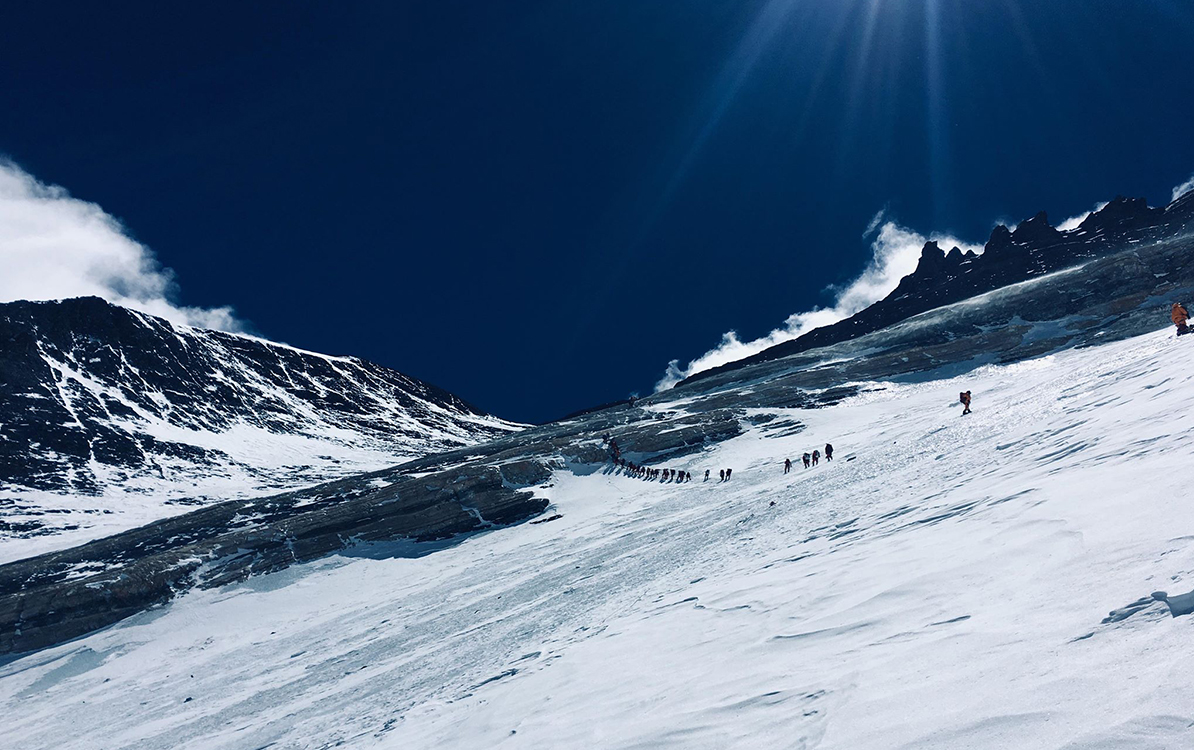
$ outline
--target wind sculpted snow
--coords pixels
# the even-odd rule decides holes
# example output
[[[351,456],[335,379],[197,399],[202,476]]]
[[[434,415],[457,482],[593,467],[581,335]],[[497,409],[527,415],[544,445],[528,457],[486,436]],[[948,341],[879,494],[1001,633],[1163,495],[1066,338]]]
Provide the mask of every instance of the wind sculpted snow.
[[[1194,414],[1188,395],[1194,343],[1161,331],[1105,345],[973,370],[958,378],[921,374],[901,382],[862,383],[858,395],[825,409],[750,409],[741,435],[665,464],[694,473],[693,484],[648,483],[607,467],[587,475],[561,469],[540,495],[552,503],[542,521],[425,546],[407,542],[360,545],[338,555],[220,589],[195,591],[99,633],[16,659],[0,668],[0,700],[7,744],[23,748],[243,748],[274,747],[483,748],[831,748],[1184,747],[1194,735],[1194,699],[1186,660],[1194,618],[1176,615],[1194,583],[1194,511],[1186,499],[1193,475],[1183,437]],[[784,476],[781,462],[830,442],[835,461]],[[701,482],[705,469],[734,468],[730,482]],[[960,417],[959,390],[974,392],[973,414]]]

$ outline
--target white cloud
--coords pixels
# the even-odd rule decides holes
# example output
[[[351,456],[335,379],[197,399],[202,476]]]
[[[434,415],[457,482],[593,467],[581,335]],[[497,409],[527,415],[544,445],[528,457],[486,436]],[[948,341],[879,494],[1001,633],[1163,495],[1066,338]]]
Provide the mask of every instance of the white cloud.
[[[1194,190],[1194,174],[1188,180],[1174,188],[1172,192],[1171,201],[1176,200],[1180,197]]]
[[[1100,202],[1093,207],[1092,210],[1066,219],[1055,227],[1061,231],[1070,231],[1075,229],[1087,218],[1092,214],[1107,206],[1108,202]]]
[[[177,289],[170,269],[161,267],[151,250],[128,236],[119,222],[95,204],[72,198],[64,188],[43,184],[11,162],[0,161],[0,302],[22,300],[52,300],[83,296],[99,296],[114,303],[187,325],[239,332],[245,328],[228,306],[211,309],[179,306],[170,301]]]
[[[884,211],[880,211],[870,223],[864,237],[875,234],[872,244],[872,258],[859,276],[848,284],[835,290],[837,294],[833,305],[794,314],[788,317],[783,326],[758,339],[743,342],[734,331],[726,332],[717,346],[682,367],[677,359],[669,363],[666,373],[656,385],[656,391],[665,390],[686,377],[757,353],[777,344],[793,339],[811,330],[847,318],[886,296],[897,286],[902,278],[915,270],[923,247],[929,239],[935,240],[946,250],[955,246],[978,253],[982,252],[982,246],[964,243],[948,235],[935,235],[929,238],[887,219]]]
[[[864,239],[874,233],[886,219],[887,213],[887,209],[885,208],[880,210],[872,217],[862,235]]]

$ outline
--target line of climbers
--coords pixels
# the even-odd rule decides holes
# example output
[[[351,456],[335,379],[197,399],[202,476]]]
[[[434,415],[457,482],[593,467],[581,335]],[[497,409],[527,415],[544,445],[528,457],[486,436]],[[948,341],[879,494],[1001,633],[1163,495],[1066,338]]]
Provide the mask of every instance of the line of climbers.
[[[683,483],[693,481],[692,473],[685,470],[679,470],[663,468],[655,468],[639,465],[619,457],[615,457],[611,459],[616,467],[623,469],[628,475],[650,481],[659,480],[663,482]],[[719,469],[720,481],[728,481],[732,474],[732,469]],[[703,481],[710,481],[710,470],[706,469]]]
[[[680,483],[693,481],[691,473],[684,470],[664,469],[642,466],[621,458],[621,452],[616,440],[607,435],[602,438],[609,448],[611,461],[632,476],[650,481],[657,480]],[[805,452],[802,457],[803,464],[806,469],[818,465],[822,455],[821,450],[815,449],[810,453]],[[719,482],[728,481],[732,475],[732,468],[719,469]],[[824,457],[827,462],[833,460],[833,444],[827,443],[824,449]],[[784,459],[784,474],[788,474],[792,468],[792,459]],[[710,481],[710,471],[706,468],[703,481]]]
[[[802,457],[803,464],[805,469],[818,465],[822,454],[819,450],[813,450],[812,453],[805,452]],[[828,443],[825,446],[824,455],[826,462],[831,461],[833,457],[833,445]],[[792,467],[792,463],[791,459],[785,459],[784,464],[784,474],[790,473]]]
[[[692,481],[692,473],[684,470],[665,469],[642,466],[626,460],[621,457],[621,450],[616,440],[608,435],[603,436],[603,441],[608,447],[611,461],[618,467],[623,469],[629,475],[646,480],[660,480],[664,482],[670,482],[679,483]],[[729,480],[732,474],[732,469],[720,469],[719,473],[721,482]],[[710,470],[706,469],[704,476],[704,481],[710,481]]]
[[[692,481],[692,473],[682,470],[659,468],[654,468],[638,465],[620,458],[616,458],[613,463],[624,470],[628,475],[650,481],[659,480],[665,482],[683,483]]]

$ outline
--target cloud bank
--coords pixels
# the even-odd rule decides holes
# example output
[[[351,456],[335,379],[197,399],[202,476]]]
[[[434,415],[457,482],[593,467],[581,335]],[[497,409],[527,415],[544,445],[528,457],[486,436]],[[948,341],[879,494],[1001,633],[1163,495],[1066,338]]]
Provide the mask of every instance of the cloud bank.
[[[655,386],[657,392],[671,387],[686,377],[757,353],[777,344],[793,339],[809,331],[849,317],[888,295],[898,284],[901,279],[915,270],[922,248],[928,240],[935,240],[946,250],[955,246],[981,254],[983,246],[962,242],[949,235],[932,235],[927,237],[887,219],[885,211],[880,211],[870,222],[863,237],[871,239],[872,257],[860,275],[843,287],[831,288],[836,294],[832,305],[790,315],[781,327],[760,338],[742,342],[735,331],[726,332],[717,346],[682,367],[677,359],[670,362],[666,372]]]
[[[246,329],[229,307],[205,308],[179,306],[172,301],[178,289],[171,270],[160,265],[150,249],[130,238],[119,222],[95,204],[73,198],[63,188],[42,183],[9,161],[0,162],[0,302],[19,300],[52,300],[83,296],[99,296],[111,302],[187,325],[236,332]]]

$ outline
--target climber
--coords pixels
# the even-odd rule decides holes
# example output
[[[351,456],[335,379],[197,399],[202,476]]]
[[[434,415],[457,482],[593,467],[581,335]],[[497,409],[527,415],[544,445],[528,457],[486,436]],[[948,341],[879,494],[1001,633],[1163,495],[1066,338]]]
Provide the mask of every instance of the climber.
[[[803,464],[806,469],[810,467],[811,463],[811,457],[809,453],[805,452],[802,457]]]
[[[960,392],[959,401],[964,407],[963,415],[971,413],[970,403],[971,405],[971,391]]]
[[[790,458],[784,460],[784,475],[788,474],[791,470],[791,462]]]
[[[820,456],[820,450],[814,450],[812,454],[812,465],[815,466],[818,464]]]
[[[1174,302],[1171,308],[1171,318],[1177,329],[1177,335],[1183,335],[1192,331],[1187,324],[1189,318],[1189,314],[1185,307],[1178,302]]]
[[[833,447],[831,444],[827,443],[825,447],[825,457],[826,461],[831,461],[833,456]]]

